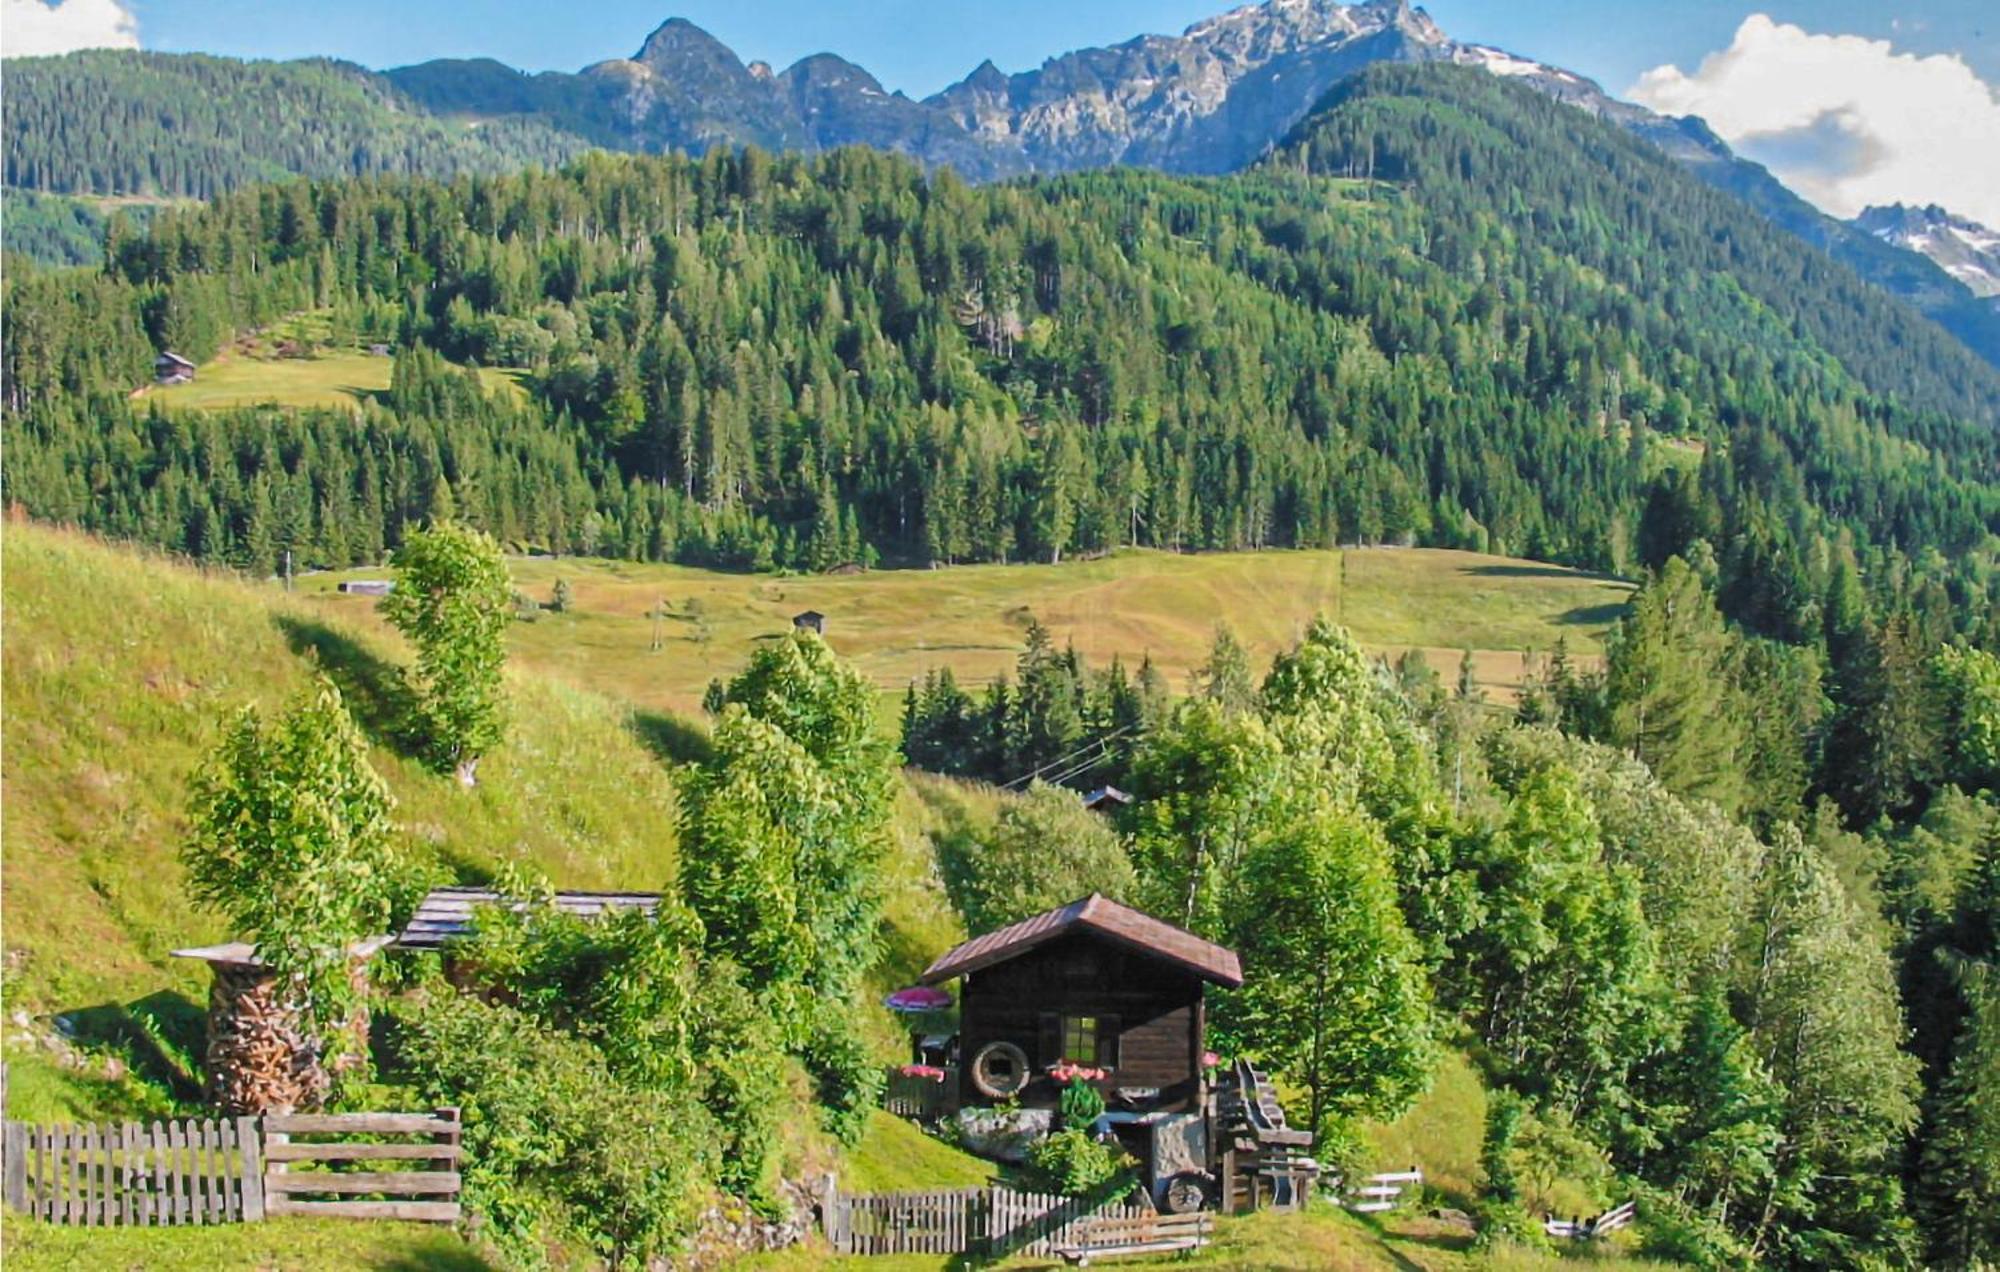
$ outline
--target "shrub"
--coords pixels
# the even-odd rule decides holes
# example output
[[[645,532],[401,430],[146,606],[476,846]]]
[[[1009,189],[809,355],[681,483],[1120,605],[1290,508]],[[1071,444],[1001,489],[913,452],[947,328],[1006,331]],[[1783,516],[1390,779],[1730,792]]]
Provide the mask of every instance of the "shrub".
[[[1061,1095],[1061,1114],[1065,1128],[1074,1131],[1088,1131],[1104,1113],[1106,1106],[1103,1096],[1081,1076],[1070,1078]]]
[[[547,1028],[520,1010],[451,994],[406,999],[395,1008],[395,1048],[409,1082],[423,1098],[462,1106],[467,1153],[464,1168],[465,1202],[485,1219],[488,1232],[515,1264],[541,1265],[549,1243],[582,1239],[614,1266],[640,1265],[672,1253],[697,1224],[714,1140],[710,1116],[694,1099],[620,1082],[595,1046]]]
[[[1066,1129],[1049,1135],[1029,1149],[1029,1165],[1038,1187],[1067,1196],[1079,1196],[1106,1190],[1134,1164],[1115,1144],[1100,1143],[1083,1130]]]

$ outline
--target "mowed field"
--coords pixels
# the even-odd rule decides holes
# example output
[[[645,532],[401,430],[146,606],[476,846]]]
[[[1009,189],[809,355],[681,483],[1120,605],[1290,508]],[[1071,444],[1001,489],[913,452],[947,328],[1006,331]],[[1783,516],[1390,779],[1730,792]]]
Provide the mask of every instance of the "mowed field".
[[[285,319],[262,331],[244,334],[198,369],[194,379],[187,384],[147,386],[134,394],[135,399],[184,410],[211,410],[271,404],[288,407],[357,409],[364,400],[388,391],[395,358],[326,343],[327,325],[323,315],[303,314]],[[489,392],[498,389],[524,395],[519,370],[482,368],[477,373]],[[278,350],[288,342],[303,342],[301,356],[283,356]]]
[[[1625,581],[1529,562],[1452,551],[1385,549],[1195,555],[1134,551],[1085,562],[778,577],[577,558],[522,558],[509,562],[518,588],[546,604],[559,577],[572,586],[573,610],[514,626],[512,640],[520,663],[643,707],[686,712],[695,709],[710,679],[733,674],[755,643],[781,637],[801,610],[827,614],[827,640],[892,696],[932,668],[950,667],[962,683],[982,685],[1014,665],[1030,622],[1037,619],[1098,669],[1118,655],[1133,669],[1149,654],[1178,693],[1207,654],[1217,623],[1226,622],[1251,650],[1260,668],[1319,612],[1347,625],[1368,649],[1389,655],[1421,648],[1442,675],[1454,677],[1462,650],[1472,649],[1478,678],[1496,703],[1513,700],[1531,651],[1544,654],[1561,638],[1585,665],[1596,659],[1632,588]],[[379,567],[310,576],[297,583],[307,602],[364,623],[372,619],[373,598],[336,594],[340,580],[390,577]]]

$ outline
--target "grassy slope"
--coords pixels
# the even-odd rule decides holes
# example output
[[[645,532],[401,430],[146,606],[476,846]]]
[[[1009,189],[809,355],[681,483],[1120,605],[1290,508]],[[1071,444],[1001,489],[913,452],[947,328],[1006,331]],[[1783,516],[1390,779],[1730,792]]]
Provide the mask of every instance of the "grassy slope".
[[[1480,680],[1500,699],[1519,686],[1526,650],[1547,651],[1561,637],[1584,660],[1596,654],[1631,589],[1623,582],[1540,564],[1441,550],[1366,550],[1195,555],[1132,551],[1089,562],[876,572],[862,575],[776,577],[577,558],[514,561],[515,579],[528,594],[546,601],[558,576],[574,588],[574,611],[514,628],[518,661],[625,701],[655,710],[693,711],[708,681],[738,666],[749,643],[781,635],[795,613],[812,608],[829,615],[829,642],[893,696],[931,667],[950,665],[962,683],[980,684],[1015,663],[1031,615],[1101,669],[1116,653],[1132,668],[1149,652],[1177,692],[1206,655],[1217,620],[1227,619],[1261,664],[1292,640],[1316,611],[1332,614],[1375,651],[1424,648],[1449,684],[1462,649],[1473,648]],[[333,594],[341,579],[386,576],[379,567],[312,576],[299,585],[324,612],[372,622],[372,600]],[[661,625],[664,648],[653,652],[650,612],[664,599],[672,615]]]
[[[389,663],[405,656],[386,635],[353,633],[277,593],[33,526],[12,525],[4,535],[4,786],[5,986],[9,1011],[85,1013],[86,1029],[115,1030],[129,1003],[142,998],[173,1016],[204,1002],[206,969],[168,956],[170,949],[227,937],[221,921],[186,906],[175,851],[183,833],[184,781],[239,704],[277,702],[304,683],[315,658],[335,673],[366,726],[382,723]],[[576,688],[515,675],[515,724],[473,793],[462,792],[384,745],[373,756],[400,801],[397,818],[413,851],[450,875],[478,879],[506,861],[530,864],[564,886],[650,888],[663,884],[674,871],[674,794],[668,775],[620,709]],[[78,1093],[30,1084],[57,1105]]]

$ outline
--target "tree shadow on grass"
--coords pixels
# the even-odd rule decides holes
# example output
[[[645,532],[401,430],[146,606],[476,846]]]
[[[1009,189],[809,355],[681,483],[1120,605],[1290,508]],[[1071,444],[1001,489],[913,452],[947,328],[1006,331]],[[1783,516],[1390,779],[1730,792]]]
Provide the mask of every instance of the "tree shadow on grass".
[[[413,698],[403,670],[381,659],[352,638],[316,620],[281,613],[273,619],[295,654],[310,658],[338,686],[354,719],[371,741],[387,747],[408,758],[422,758],[410,728]]]
[[[116,1050],[126,1056],[136,1077],[166,1091],[177,1103],[198,1103],[203,1097],[201,1064],[206,1044],[206,1010],[178,992],[159,991],[128,1003],[110,1002],[60,1013],[57,1018],[66,1036],[83,1046]],[[134,1116],[143,1110],[121,1110]]]
[[[647,710],[633,710],[628,719],[628,727],[637,740],[663,762],[670,765],[706,762],[712,755],[712,740],[705,730],[667,713]]]
[[[1569,609],[1556,617],[1555,622],[1567,626],[1610,626],[1628,613],[1629,607],[1624,601],[1590,606],[1580,606]]]

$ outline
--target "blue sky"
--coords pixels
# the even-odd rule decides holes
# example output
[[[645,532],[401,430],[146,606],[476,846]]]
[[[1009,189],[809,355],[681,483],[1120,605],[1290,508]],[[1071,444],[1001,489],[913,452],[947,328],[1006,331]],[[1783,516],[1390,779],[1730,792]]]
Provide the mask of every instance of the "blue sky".
[[[600,0],[586,4],[524,3],[496,0],[344,0],[338,4],[294,4],[257,0],[130,0],[145,47],[271,57],[331,54],[380,68],[442,56],[490,56],[526,69],[574,70],[602,58],[629,55],[659,21],[680,15],[711,31],[745,57],[783,66],[811,52],[834,51],[869,68],[888,86],[922,96],[946,86],[989,55],[1003,70],[1022,70],[1067,49],[1119,41],[1142,32],[1173,32],[1231,6],[1226,0],[1016,0],[1003,4],[950,0]],[[1608,0],[1434,0],[1428,11],[1454,37],[1492,43],[1591,75],[1617,92],[1660,63],[1692,64],[1708,51],[1725,47],[1741,21],[1754,11],[1813,30],[1892,39],[1900,49],[1918,53],[1958,52],[1989,82],[2000,82],[2000,5],[1993,0],[1939,0],[1901,5],[1845,0],[1677,0],[1661,3]]]

